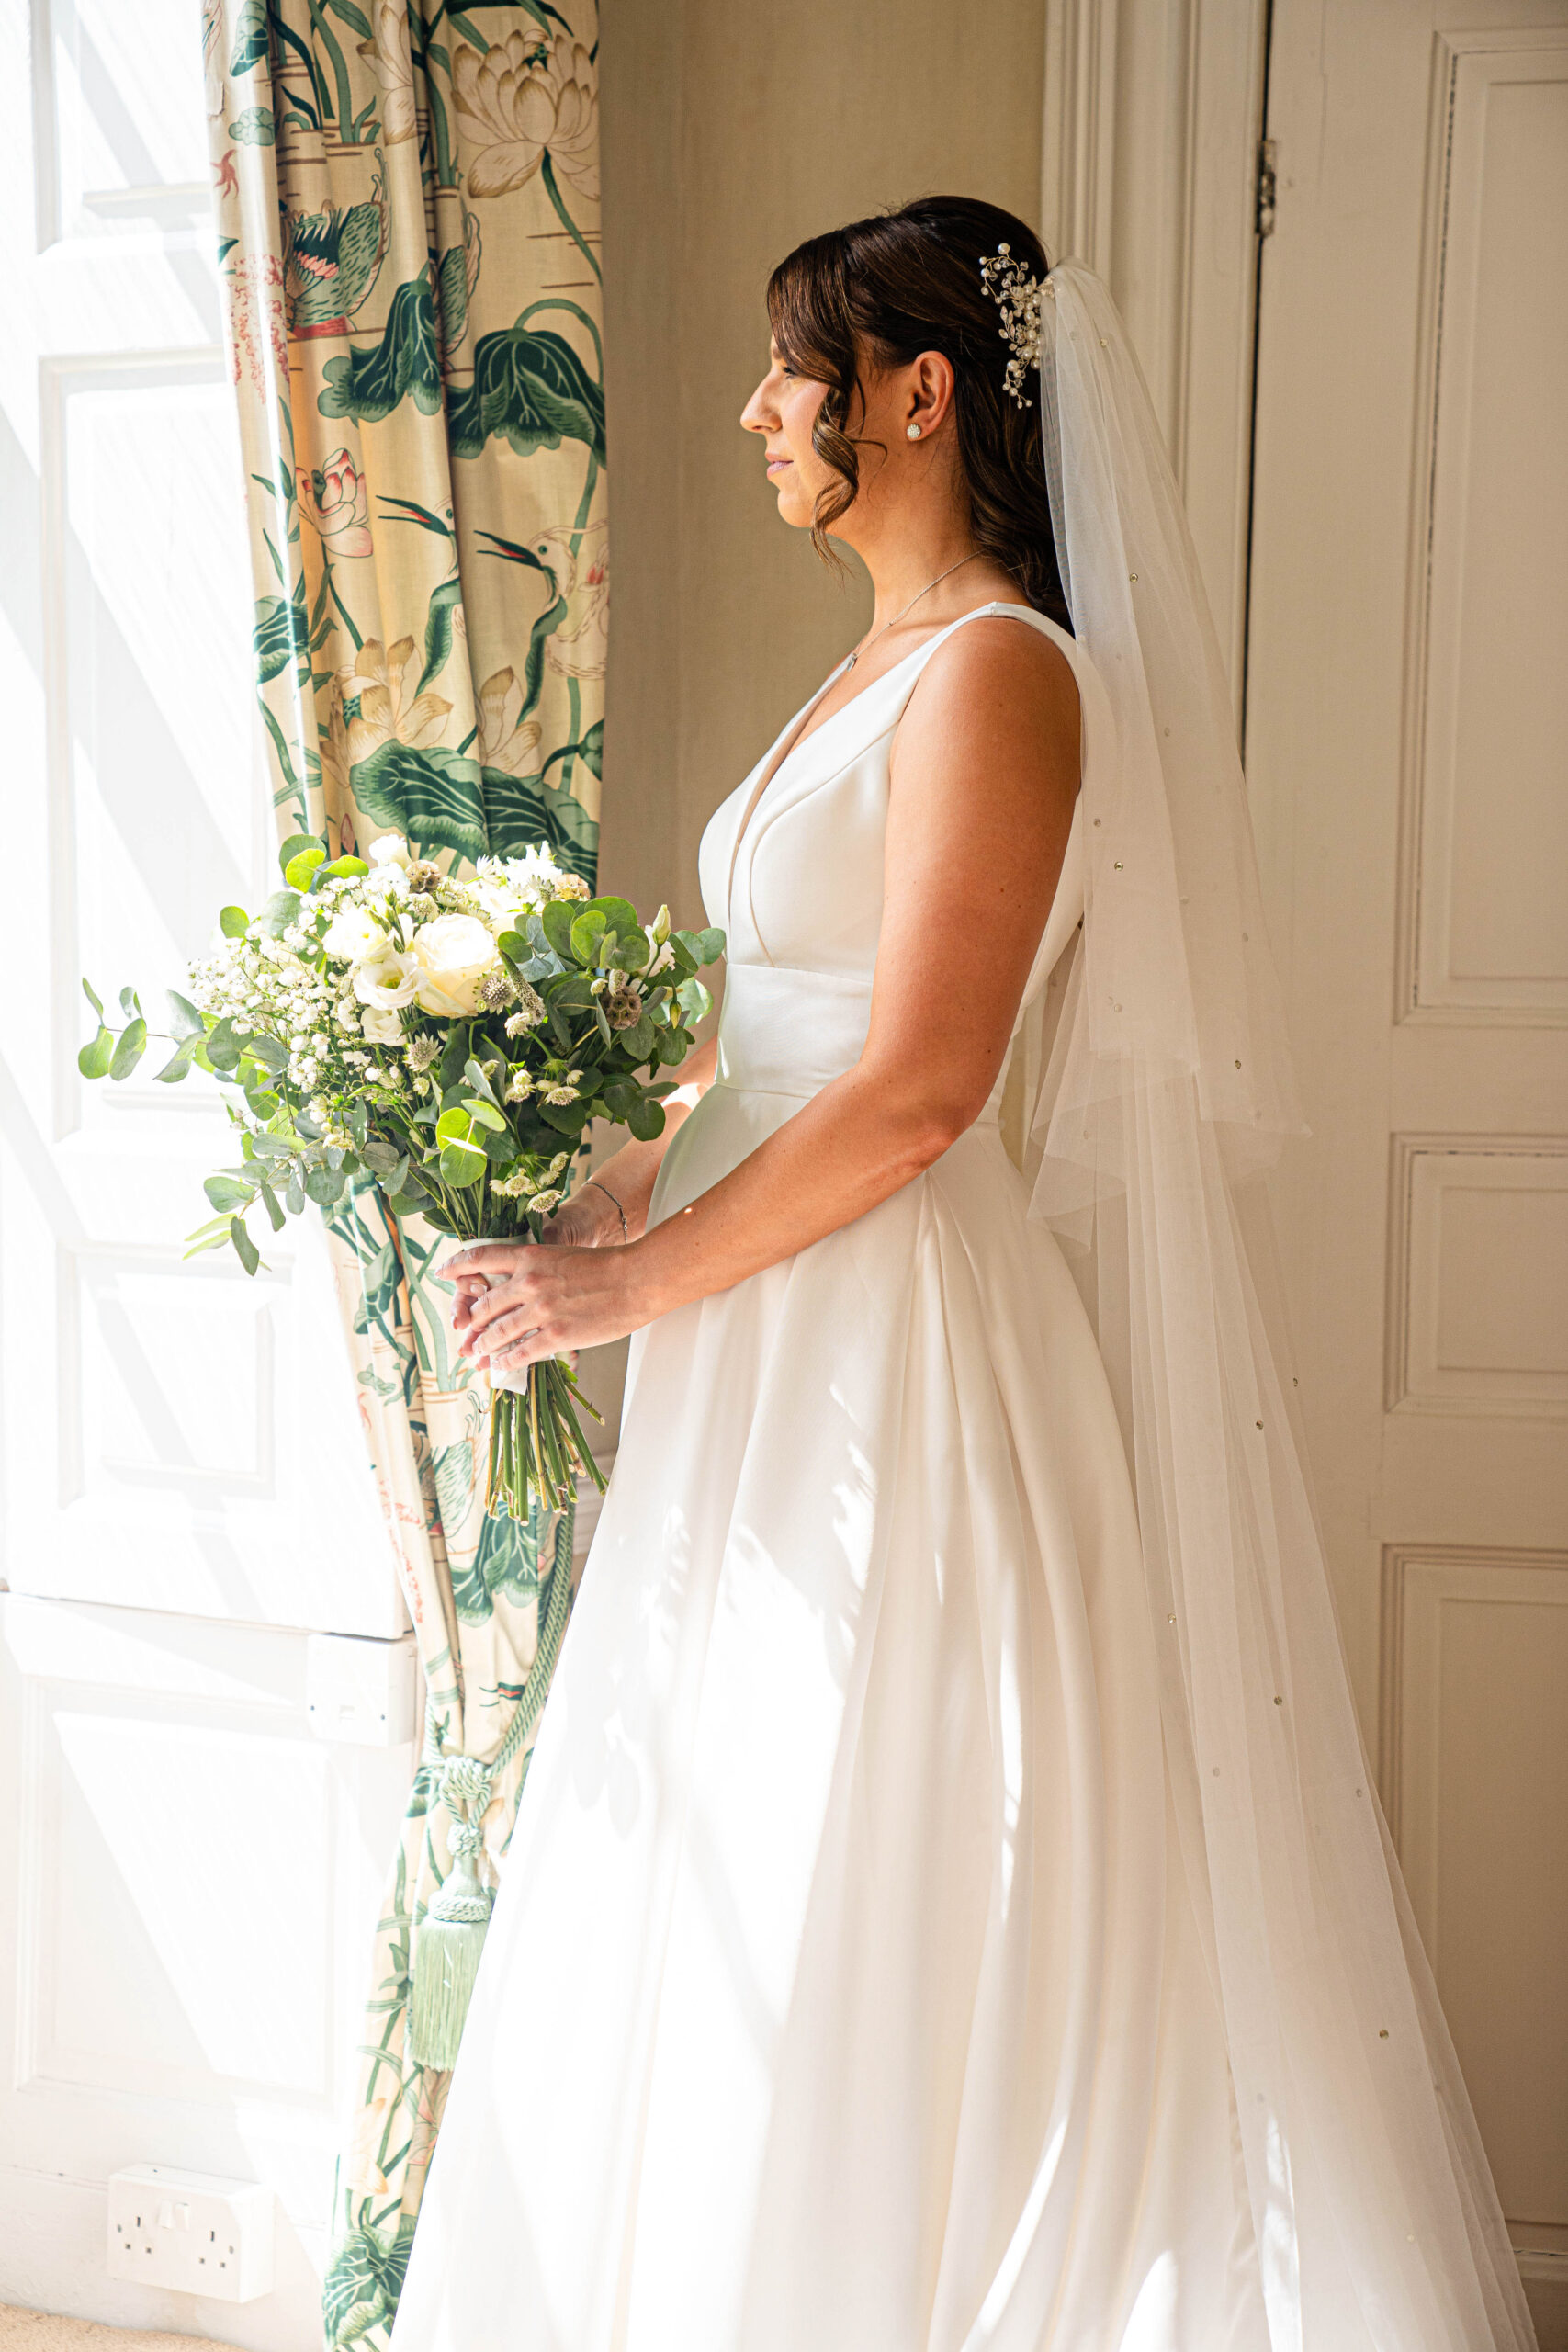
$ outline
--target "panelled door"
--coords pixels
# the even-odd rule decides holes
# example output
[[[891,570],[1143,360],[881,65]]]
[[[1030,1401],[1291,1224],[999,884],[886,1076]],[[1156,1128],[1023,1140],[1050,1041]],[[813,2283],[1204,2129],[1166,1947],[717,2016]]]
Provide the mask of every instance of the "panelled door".
[[[265,1248],[271,1270],[252,1283],[227,1256],[181,1264],[182,1236],[206,1215],[199,1177],[232,1152],[209,1081],[158,1086],[156,1048],[124,1086],[84,1084],[74,1057],[91,1024],[77,980],[138,983],[152,1019],[225,900],[259,904],[272,858],[272,825],[255,747],[242,473],[221,330],[209,203],[198,14],[183,0],[11,0],[0,16],[0,268],[5,276],[0,364],[6,1014],[0,1035],[5,1735],[0,1796],[0,2299],[295,2351],[317,2339],[316,2285],[339,2121],[383,1871],[412,1770],[409,1720],[340,1720],[332,1695],[406,1659],[407,1623],[374,1493],[322,1244],[302,1223]],[[278,2184],[278,2291],[238,2309],[110,2286],[103,2272],[104,2177],[146,2160]]]
[[[1278,1194],[1314,1468],[1364,1722],[1377,1741],[1381,1788],[1546,2343],[1567,2343],[1568,2132],[1568,16],[1561,0],[1274,0],[1268,110],[1278,202],[1262,254],[1247,707],[1247,766],[1313,1139],[1293,1151]]]

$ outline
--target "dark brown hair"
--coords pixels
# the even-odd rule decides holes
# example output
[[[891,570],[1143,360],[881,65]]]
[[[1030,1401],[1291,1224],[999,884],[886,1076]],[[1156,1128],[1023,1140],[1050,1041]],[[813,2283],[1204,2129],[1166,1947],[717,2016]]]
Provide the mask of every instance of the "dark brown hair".
[[[1070,630],[1053,531],[1042,447],[1037,375],[1030,368],[1021,409],[1003,387],[1010,349],[1000,334],[1000,311],[982,280],[978,263],[1004,243],[1032,275],[1043,279],[1049,266],[1040,241],[1023,222],[999,208],[964,198],[933,196],[810,239],[781,262],[769,281],[766,303],[774,340],[785,364],[829,387],[813,426],[813,447],[838,478],[818,498],[811,533],[819,553],[832,562],[827,537],[859,492],[859,447],[869,445],[848,429],[863,368],[880,370],[907,365],[925,350],[942,351],[953,367],[957,453],[969,496],[971,529],[977,547],[1011,574],[1028,603]]]

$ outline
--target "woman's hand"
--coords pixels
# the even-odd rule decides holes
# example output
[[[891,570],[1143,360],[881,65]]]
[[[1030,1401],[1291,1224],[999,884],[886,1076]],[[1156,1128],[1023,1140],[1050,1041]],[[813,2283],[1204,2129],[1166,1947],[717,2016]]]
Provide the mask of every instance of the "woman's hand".
[[[620,1216],[611,1199],[600,1186],[587,1182],[553,1216],[541,1236],[543,1245],[581,1250],[604,1247],[624,1240]],[[477,1262],[486,1250],[517,1251],[518,1244],[479,1244],[453,1258],[443,1270],[444,1276],[453,1281],[456,1294],[452,1314],[453,1326],[461,1340],[470,1328],[474,1304],[491,1289],[491,1278]],[[495,1280],[502,1279],[500,1268],[491,1266]]]
[[[546,1234],[549,1247],[513,1242],[475,1242],[456,1256],[443,1271],[454,1282],[457,1294],[453,1318],[461,1351],[474,1363],[516,1374],[530,1363],[619,1339],[651,1318],[657,1309],[641,1297],[640,1263],[636,1248],[572,1245],[558,1229],[573,1204],[569,1203]],[[610,1209],[618,1241],[620,1223]]]

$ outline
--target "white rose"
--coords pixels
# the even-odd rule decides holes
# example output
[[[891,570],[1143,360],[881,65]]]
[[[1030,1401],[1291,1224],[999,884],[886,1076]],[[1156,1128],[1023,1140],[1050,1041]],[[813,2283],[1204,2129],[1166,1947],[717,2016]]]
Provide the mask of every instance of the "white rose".
[[[388,833],[380,837],[369,847],[368,859],[373,867],[393,865],[406,869],[412,861],[412,854],[405,838],[399,833]]]
[[[344,962],[357,963],[385,944],[385,934],[363,907],[351,903],[342,906],[334,915],[322,939],[322,947],[329,956]]]
[[[423,1010],[441,1019],[468,1017],[478,1010],[477,982],[498,965],[495,939],[483,922],[469,915],[446,915],[424,924],[413,934],[411,953],[417,966],[413,996]]]
[[[363,1004],[385,1012],[406,1004],[413,1001],[419,967],[413,955],[386,944],[365,959],[354,972],[354,992]]]
[[[369,1008],[363,1016],[362,1030],[367,1040],[378,1046],[398,1046],[403,1040],[401,1014],[395,1009]]]

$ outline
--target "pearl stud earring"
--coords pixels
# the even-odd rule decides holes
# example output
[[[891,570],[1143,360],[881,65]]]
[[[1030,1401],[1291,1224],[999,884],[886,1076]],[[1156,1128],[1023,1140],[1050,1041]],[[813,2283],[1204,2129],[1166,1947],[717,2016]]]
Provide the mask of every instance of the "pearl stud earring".
[[[907,436],[910,441],[919,440],[922,435],[922,427],[917,423],[911,423],[907,428]]]

